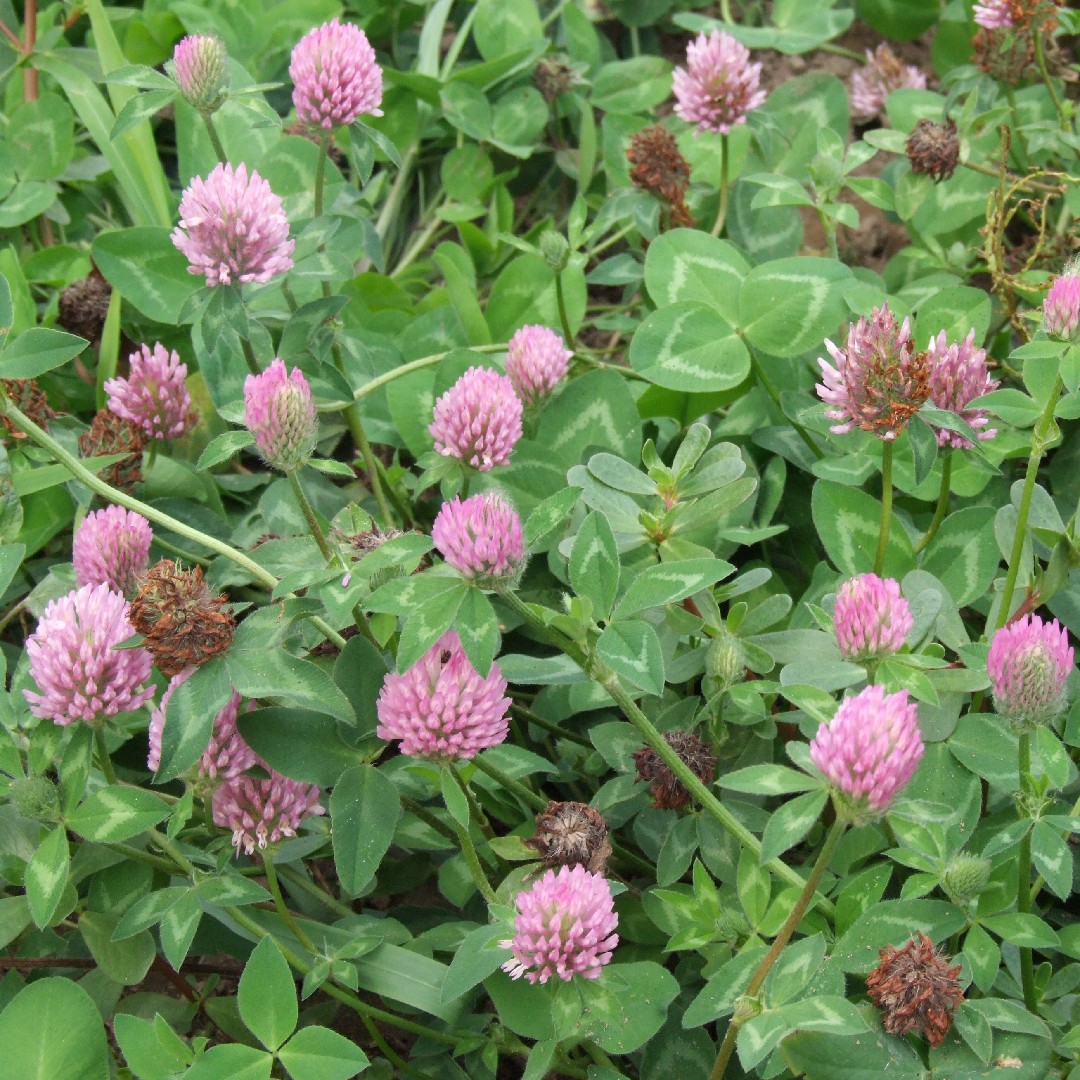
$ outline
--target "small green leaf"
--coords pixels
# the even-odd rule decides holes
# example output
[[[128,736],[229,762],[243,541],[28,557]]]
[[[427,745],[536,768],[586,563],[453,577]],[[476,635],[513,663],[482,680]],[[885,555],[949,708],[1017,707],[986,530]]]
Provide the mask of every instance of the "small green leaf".
[[[452,765],[447,765],[440,770],[440,789],[444,804],[451,816],[461,826],[468,830],[470,820],[470,808],[466,794],[461,789],[451,773]]]
[[[623,618],[654,607],[660,607],[683,599],[714,584],[731,574],[735,568],[727,561],[716,559],[691,559],[682,561],[666,562],[648,567],[637,574],[616,607],[614,614],[615,619]]]
[[[23,332],[5,349],[0,357],[0,377],[12,379],[29,379],[59,367],[84,350],[89,343],[84,339],[58,330],[34,327]]]
[[[596,643],[596,655],[617,674],[633,686],[650,694],[659,695],[663,693],[665,678],[663,654],[656,632],[651,625],[643,620],[625,619],[610,624],[604,629]]]
[[[501,638],[498,620],[490,599],[478,589],[473,588],[466,593],[457,612],[455,627],[467,657],[480,676],[486,678],[500,646]]]
[[[66,831],[63,826],[58,826],[50,832],[37,848],[26,868],[24,881],[30,913],[36,925],[40,928],[48,926],[54,917],[68,882],[70,857]]]
[[[592,511],[584,520],[574,540],[569,559],[569,576],[571,585],[577,594],[592,601],[594,617],[598,621],[607,621],[618,590],[620,567],[615,539],[606,517],[598,511]]]
[[[368,885],[378,868],[392,840],[400,813],[400,797],[396,788],[378,769],[370,765],[360,765],[352,768],[341,776],[330,797],[330,811],[335,864],[342,886],[348,894],[357,895]]]
[[[111,786],[97,790],[69,816],[68,826],[89,840],[102,843],[116,843],[125,841],[155,826],[169,814],[169,807],[153,794],[142,789]]]
[[[291,970],[272,937],[267,936],[260,941],[250,956],[239,981],[237,999],[241,1018],[247,1027],[268,1050],[276,1051],[295,1030],[298,1019],[297,997]]]
[[[199,471],[209,469],[228,460],[237,452],[254,444],[254,437],[251,432],[246,430],[227,431],[215,437],[206,447],[200,457],[196,466]]]
[[[184,1076],[184,1080],[270,1080],[273,1061],[272,1056],[258,1049],[237,1043],[230,1043],[211,1047],[201,1056]]]
[[[760,860],[763,866],[786,851],[803,839],[819,817],[829,795],[825,790],[808,792],[788,801],[773,812],[763,833]]]
[[[142,981],[150,967],[156,953],[156,946],[150,931],[143,931],[122,941],[114,941],[113,934],[119,922],[119,916],[87,910],[79,919],[79,930],[98,966],[110,978],[121,985],[132,986]]]
[[[365,1053],[352,1042],[336,1032],[322,1026],[306,1026],[296,1033],[278,1052],[278,1057],[293,1080],[349,1080],[368,1066],[369,1061]]]

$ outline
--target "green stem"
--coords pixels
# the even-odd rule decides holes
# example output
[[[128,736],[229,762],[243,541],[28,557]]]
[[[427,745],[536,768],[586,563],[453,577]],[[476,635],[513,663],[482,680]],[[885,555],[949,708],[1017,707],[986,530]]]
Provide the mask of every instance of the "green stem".
[[[1043,43],[1043,33],[1036,29],[1035,36],[1036,58],[1043,81],[1049,93],[1059,120],[1060,125],[1064,131],[1069,131],[1069,123],[1064,111],[1063,106],[1047,68]]]
[[[946,449],[942,459],[942,473],[938,497],[933,517],[926,532],[914,549],[916,556],[925,549],[936,534],[946,515],[949,506],[953,455],[951,449]]]
[[[495,903],[497,899],[495,892],[486,876],[481,864],[468,829],[459,824],[452,814],[449,817],[450,826],[455,834],[467,867],[473,880],[481,894],[488,903]]]
[[[325,131],[320,135],[319,146],[319,154],[316,167],[314,186],[314,214],[316,218],[321,217],[324,211],[324,198],[326,169],[331,135],[330,131]]]
[[[461,1038],[471,1037],[465,1032],[441,1032],[367,1004],[355,994],[328,981],[320,988],[326,993],[349,1007],[359,1014],[408,1032],[422,1036],[447,1045],[453,1045]],[[241,909],[229,906],[225,911],[233,921],[253,935],[257,941],[272,935]],[[302,974],[307,974],[312,967],[283,943],[274,939],[288,963]]]
[[[155,845],[161,849],[185,875],[192,879],[196,873],[196,869],[191,862],[167,836],[156,829],[150,829],[148,834]]]
[[[424,357],[397,367],[371,380],[354,392],[354,400],[359,401],[369,396],[390,383],[415,372],[439,363],[456,350],[449,350]],[[505,352],[509,346],[505,343],[489,345],[470,346],[470,351],[480,353],[490,353]]]
[[[99,766],[109,784],[114,786],[118,785],[118,780],[107,746],[103,724],[99,724],[94,727],[94,736]]]
[[[466,799],[469,807],[471,817],[478,825],[487,840],[493,839],[494,833],[489,822],[474,794],[461,775],[454,762],[449,762],[447,767],[455,783]]]
[[[353,403],[346,407],[344,411],[347,424],[354,442],[362,457],[369,484],[378,506],[383,527],[393,527],[395,521],[382,486],[377,462],[363,426],[358,404],[355,399]],[[343,359],[340,350],[335,350],[335,365],[342,376],[347,378]]]
[[[529,724],[533,724],[553,734],[559,738],[564,738],[577,744],[592,749],[593,745],[589,739],[574,732],[569,731],[559,725],[540,716],[534,712],[518,705],[512,705],[510,710]]]
[[[1020,152],[1020,164],[1023,169],[1028,168],[1029,157],[1026,137],[1019,114],[1014,91],[1011,85],[1005,82],[1005,92],[1009,102],[1013,125],[1012,130]]]
[[[156,533],[153,537],[153,543],[158,547],[189,564],[201,566],[205,568],[211,566],[211,560],[196,555],[164,540]]]
[[[620,241],[636,229],[636,223],[632,222],[617,231],[592,248],[589,252],[589,258],[595,258],[601,253]],[[613,305],[613,308],[618,308],[622,305]]]
[[[730,0],[721,0],[721,17],[724,22],[728,24],[732,24],[733,20],[731,11]]]
[[[1017,911],[1021,914],[1028,914],[1031,910],[1031,850],[1032,834],[1030,829],[1021,840],[1017,871]],[[1037,999],[1035,987],[1032,948],[1028,946],[1020,948],[1021,979],[1025,1004],[1029,1011],[1036,1015]],[[1019,736],[1018,755],[1018,765],[1020,789],[1022,793],[1028,789],[1026,778],[1031,769],[1030,734],[1023,733]]]
[[[764,389],[779,411],[784,414],[783,408],[778,391],[766,374],[763,367],[754,351],[750,348],[751,368],[760,386]],[[816,459],[820,460],[824,458],[824,453],[817,445],[809,433],[803,426],[792,420],[786,418],[786,413],[784,418],[793,428]]]
[[[260,374],[262,370],[255,355],[253,347],[247,338],[241,338],[241,346],[245,360],[251,372],[256,375]]]
[[[267,879],[270,892],[273,898],[275,907],[285,924],[300,943],[314,955],[318,955],[318,951],[305,931],[301,928],[286,904],[280,886],[272,857],[264,852],[262,856],[262,860]]]
[[[213,149],[219,161],[223,164],[228,165],[229,161],[221,141],[211,114],[203,111],[201,115]]]
[[[1023,547],[1038,468],[1043,455],[1056,438],[1056,427],[1053,420],[1054,412],[1063,384],[1059,376],[1045,406],[1042,414],[1032,429],[1032,447],[1026,469],[1014,535],[1001,602],[994,623],[995,628],[1000,628],[1008,621],[1023,551]]]
[[[12,424],[53,455],[57,462],[63,464],[74,477],[108,501],[140,514],[149,520],[226,558],[249,573],[252,578],[271,591],[278,585],[278,579],[250,557],[213,536],[202,532],[142,501],[136,499],[106,483],[88,469],[51,436],[22,413],[9,399],[3,406],[3,412]],[[330,640],[340,648],[344,647],[346,640],[321,618],[312,618],[311,622]]]
[[[149,853],[124,843],[108,843],[103,846],[122,855],[126,858],[142,863],[170,875],[174,875],[176,869],[172,862]]]
[[[401,803],[404,810],[412,814],[434,831],[438,833],[452,844],[457,844],[457,835],[452,828],[425,806],[407,795],[400,795]]]
[[[546,808],[550,800],[536,793],[526,785],[510,776],[487,761],[482,754],[471,760],[471,764],[494,780],[501,788],[514,794],[524,803],[534,810],[541,811]]]
[[[299,480],[296,471],[292,471],[286,474],[296,500],[306,521],[308,528],[322,555],[327,562],[333,561],[334,556],[320,524]]]
[[[562,271],[555,271],[555,287],[558,312],[564,337],[568,348],[574,350],[574,336],[571,331],[565,301],[564,289],[562,281]]]
[[[763,985],[767,976],[804,916],[824,872],[846,828],[846,823],[838,818],[832,825],[804,887],[795,904],[765,956],[755,971],[740,1000],[753,999]],[[741,1016],[738,1003],[710,1074],[710,1080],[722,1080],[733,1053],[739,1029],[753,1013],[749,1012]]]
[[[721,172],[718,213],[711,232],[712,237],[719,237],[725,225],[728,201],[729,177],[729,136],[724,133],[721,137]]]
[[[893,441],[884,441],[882,445],[882,507],[878,541],[874,563],[874,573],[880,576],[882,572],[888,545],[892,512],[893,489],[892,478],[893,452]]]
[[[596,682],[605,688],[648,744],[709,815],[753,854],[760,858],[762,844],[719,800],[671,747],[621,684],[617,675],[586,653],[581,647],[545,625],[515,593],[507,590],[499,593],[501,599],[543,638],[556,645]],[[802,889],[806,883],[800,875],[778,859],[772,859],[765,866],[789,886]],[[834,910],[833,904],[823,897],[818,900],[820,908],[831,916]]]
[[[304,874],[287,866],[282,866],[279,871],[279,876],[285,880],[291,885],[306,892],[313,898],[326,906],[343,918],[351,918],[356,914],[353,909],[323,889]]]

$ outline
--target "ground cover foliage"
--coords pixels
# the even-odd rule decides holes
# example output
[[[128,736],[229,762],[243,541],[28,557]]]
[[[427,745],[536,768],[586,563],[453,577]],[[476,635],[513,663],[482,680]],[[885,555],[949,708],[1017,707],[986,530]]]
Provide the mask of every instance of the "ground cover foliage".
[[[17,1080],[457,1078],[1080,1078],[1080,926],[1075,905],[1079,724],[1073,647],[1079,629],[1080,189],[1075,12],[1048,0],[782,0],[702,5],[684,0],[407,0],[42,5],[0,3],[4,72],[0,168],[0,650],[0,1074]]]

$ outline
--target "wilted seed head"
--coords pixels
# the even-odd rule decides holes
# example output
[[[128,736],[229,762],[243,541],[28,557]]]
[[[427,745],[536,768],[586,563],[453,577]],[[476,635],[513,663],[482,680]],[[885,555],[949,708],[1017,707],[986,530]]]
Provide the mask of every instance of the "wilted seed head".
[[[142,451],[147,441],[145,433],[141,427],[105,408],[96,413],[90,427],[79,436],[78,445],[81,458],[88,458],[122,453],[128,456],[101,471],[99,475],[106,483],[125,491],[129,490],[142,481]]]
[[[92,342],[99,340],[107,317],[111,295],[111,287],[96,267],[86,278],[73,282],[61,292],[58,304],[58,321],[63,328]]]
[[[565,802],[551,801],[545,809],[537,815],[534,835],[523,842],[539,854],[548,868],[579,865],[594,873],[603,874],[612,851],[608,836],[608,827],[602,816],[594,809],[583,803],[570,801]]]
[[[851,75],[850,98],[853,117],[858,121],[865,122],[873,119],[883,112],[887,99],[893,91],[904,88],[922,89],[926,87],[926,77],[917,67],[904,64],[886,44],[882,43],[874,51],[866,50],[866,64]]]
[[[630,178],[636,187],[649,191],[670,205],[671,227],[690,227],[694,222],[684,200],[690,184],[690,166],[679,150],[674,136],[661,125],[654,125],[644,129],[633,136],[626,155],[631,165]]]
[[[942,886],[946,894],[952,902],[963,907],[980,896],[988,883],[992,868],[992,860],[967,853],[960,853],[950,862],[943,876]]]
[[[224,42],[214,35],[192,35],[184,38],[177,44],[171,61],[166,64],[166,69],[174,79],[184,99],[201,113],[212,114],[222,105],[228,95],[229,83],[228,54]]]
[[[826,338],[825,345],[836,366],[819,357],[818,363],[824,379],[815,388],[819,397],[832,407],[825,414],[828,418],[843,421],[829,428],[834,433],[845,433],[856,427],[876,435],[884,441],[894,440],[929,396],[931,388],[927,353],[915,350],[908,318],[900,326],[886,304],[849,326],[846,344],[839,347]]]
[[[953,1010],[963,1001],[963,992],[957,979],[962,965],[951,966],[946,958],[938,952],[931,940],[919,931],[918,936],[899,949],[889,946],[880,949],[880,962],[866,979],[868,997],[882,1010],[882,1025],[887,1033],[903,1036],[914,1029],[933,1047],[939,1046],[950,1029]]]
[[[0,379],[5,396],[22,412],[39,426],[48,431],[48,423],[56,414],[50,407],[45,393],[34,379]],[[0,416],[0,420],[7,435],[14,439],[22,439],[26,437],[6,416]]]
[[[914,172],[931,176],[935,183],[951,178],[959,161],[959,141],[956,124],[952,119],[936,122],[928,118],[922,118],[916,124],[908,138],[906,145],[907,157]]]
[[[212,596],[199,566],[189,571],[166,558],[150,568],[142,580],[139,592],[131,603],[131,623],[145,637],[144,646],[150,651],[163,675],[176,675],[189,667],[198,667],[226,649],[232,641],[236,619],[226,608],[228,597],[224,594]]]
[[[632,754],[638,773],[638,780],[650,783],[655,809],[679,809],[691,801],[690,792],[663,761],[652,747],[646,746]],[[664,735],[664,739],[705,786],[711,784],[714,778],[717,757],[698,736],[688,732],[671,732]]]
[[[583,80],[580,71],[563,54],[550,54],[539,59],[534,70],[534,83],[544,99],[550,105],[565,92],[582,84]]]

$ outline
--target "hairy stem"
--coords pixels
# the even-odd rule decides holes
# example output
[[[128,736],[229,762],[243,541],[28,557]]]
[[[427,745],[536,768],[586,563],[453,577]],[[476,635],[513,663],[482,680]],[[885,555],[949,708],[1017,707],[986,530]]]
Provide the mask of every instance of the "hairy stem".
[[[269,889],[274,901],[275,907],[285,923],[300,943],[313,954],[317,954],[317,950],[308,935],[300,926],[286,904],[282,892],[272,857],[263,852],[262,860],[268,883]]]
[[[308,528],[324,559],[329,563],[335,558],[321,526],[299,480],[296,471],[292,471],[286,474],[294,495],[307,524]]]
[[[756,970],[742,995],[743,999],[751,999],[759,992],[772,968],[804,916],[836,847],[846,828],[846,823],[838,818],[830,828],[808,879],[795,904],[769,949]],[[736,1004],[736,1010],[729,1025],[710,1075],[710,1080],[722,1080],[734,1051],[738,1031],[748,1016],[740,1018],[739,1008]]]
[[[947,449],[942,458],[942,473],[938,497],[933,517],[924,535],[915,547],[914,552],[917,555],[925,549],[936,534],[946,515],[949,504],[953,455],[951,449]]]
[[[893,448],[893,441],[884,441],[882,453],[882,507],[879,534],[874,563],[874,573],[881,576],[887,551],[892,512],[893,488],[892,480]]]
[[[212,116],[209,112],[200,112],[203,121],[213,149],[220,163],[228,165],[229,161]]]
[[[711,231],[712,237],[719,237],[725,225],[727,212],[729,184],[729,136],[724,133],[721,137],[721,175],[719,193],[719,203],[717,216]]]
[[[1031,889],[1031,855],[1032,833],[1030,829],[1021,840],[1017,869],[1017,912],[1023,914],[1030,913],[1032,904]],[[1026,1007],[1035,1015],[1037,1005],[1032,950],[1029,945],[1019,948],[1023,994]],[[1030,734],[1024,733],[1019,736],[1018,755],[1018,765],[1020,789],[1023,794],[1027,789],[1027,776],[1031,770]]]

